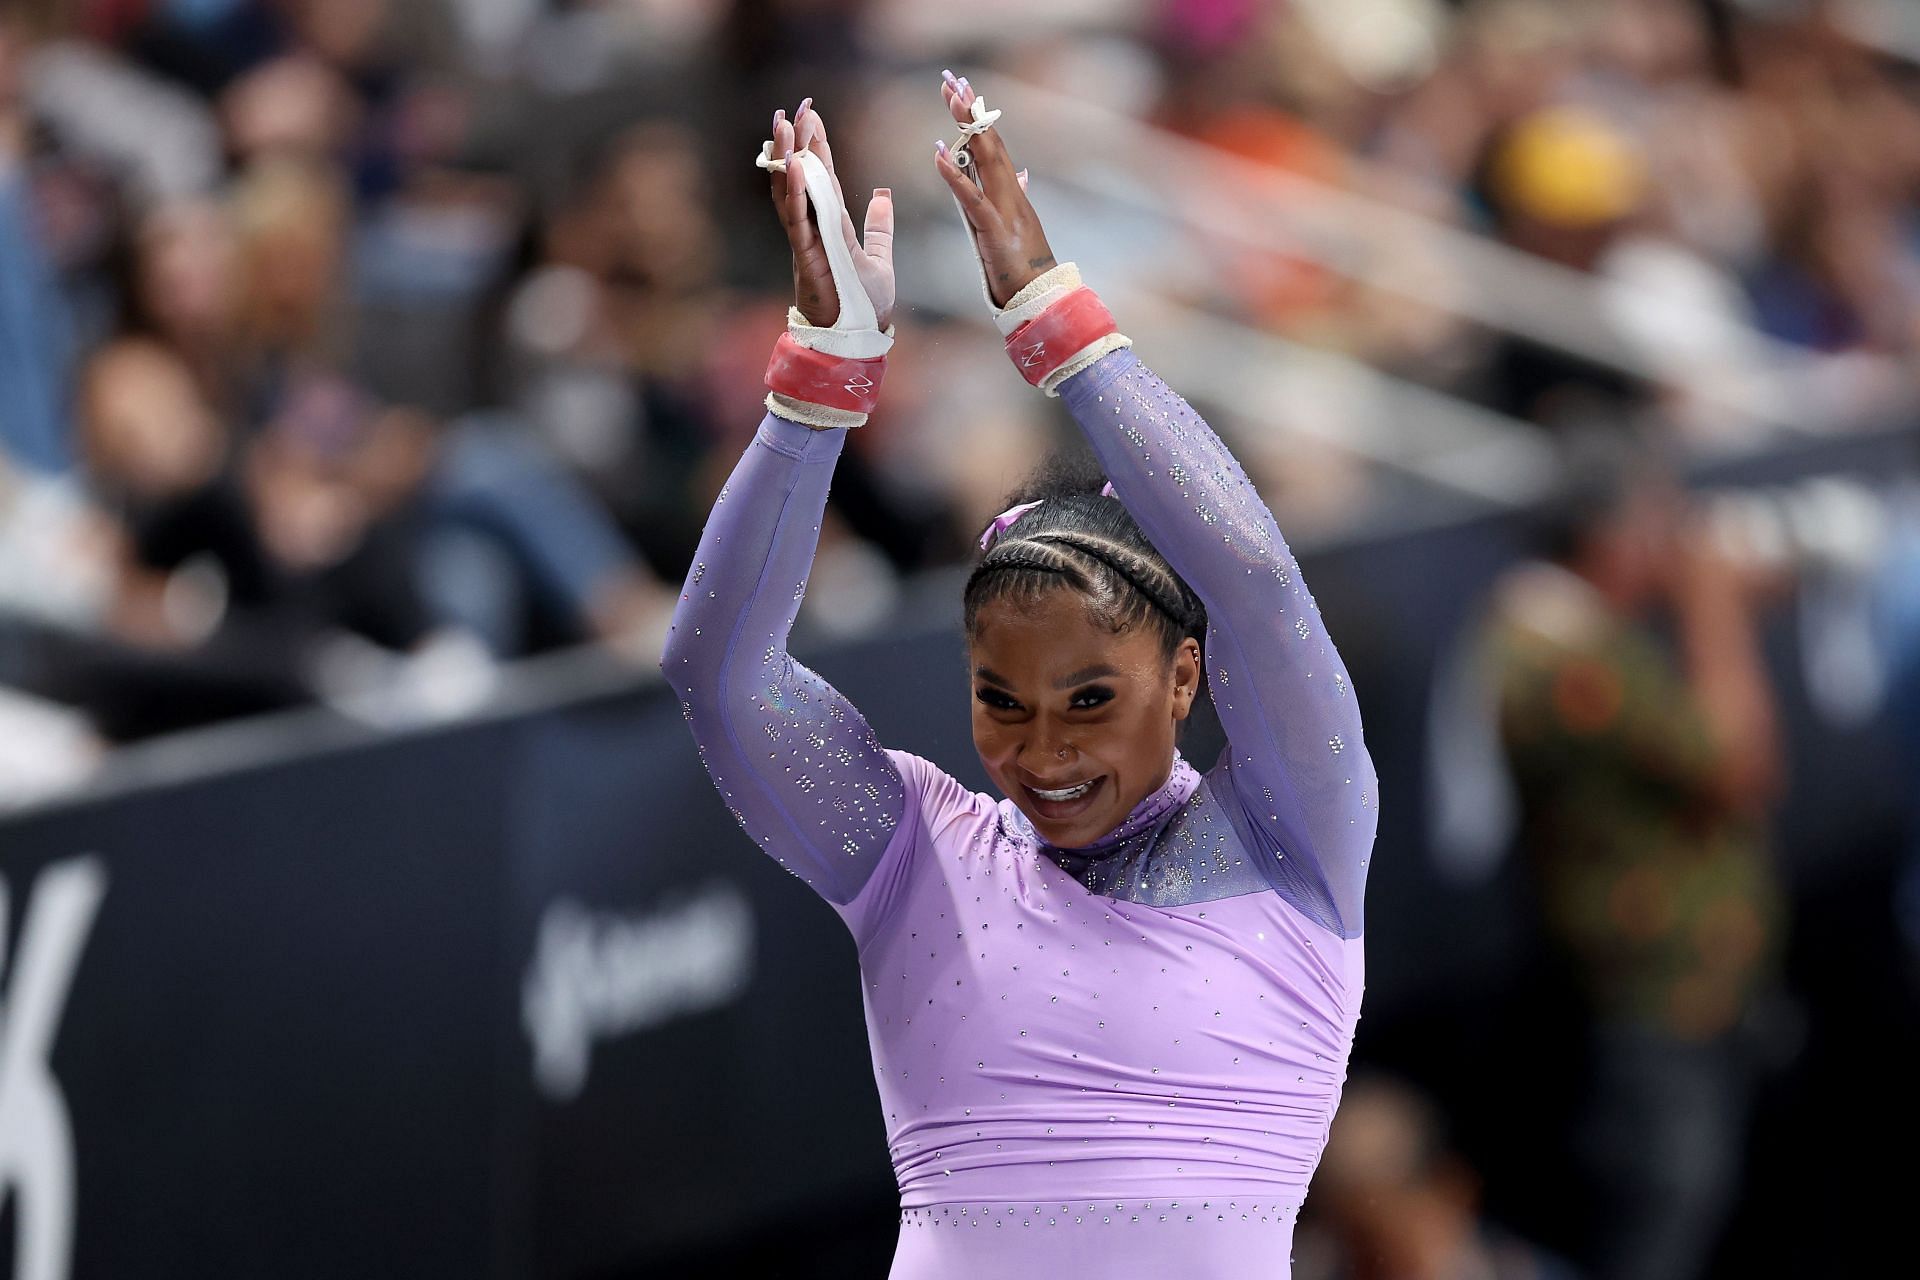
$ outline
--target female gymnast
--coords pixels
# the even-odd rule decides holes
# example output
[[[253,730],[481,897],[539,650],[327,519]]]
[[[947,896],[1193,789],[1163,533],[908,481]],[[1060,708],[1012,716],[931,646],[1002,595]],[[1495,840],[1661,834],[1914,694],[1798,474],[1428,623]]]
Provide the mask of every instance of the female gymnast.
[[[791,122],[778,113],[763,159],[794,256],[797,306],[769,367],[769,414],[719,497],[690,573],[663,663],[716,785],[749,835],[835,907],[858,941],[866,1019],[903,1210],[893,1280],[1286,1277],[1293,1226],[1344,1081],[1362,994],[1362,898],[1378,794],[1349,680],[1271,515],[1216,433],[1141,363],[1071,264],[1056,264],[1018,173],[973,87],[948,75],[942,93],[963,135],[934,157],[972,232],[990,302],[1017,370],[1067,403],[1109,479],[1109,489],[1031,491],[991,525],[964,594],[975,747],[1005,801],[969,791],[931,762],[881,746],[859,712],[784,650],[808,575],[835,460],[881,384],[893,302],[891,193],[875,191],[861,244],[841,203],[824,125],[808,99]],[[1230,745],[1201,774],[1175,748],[1204,671]]]

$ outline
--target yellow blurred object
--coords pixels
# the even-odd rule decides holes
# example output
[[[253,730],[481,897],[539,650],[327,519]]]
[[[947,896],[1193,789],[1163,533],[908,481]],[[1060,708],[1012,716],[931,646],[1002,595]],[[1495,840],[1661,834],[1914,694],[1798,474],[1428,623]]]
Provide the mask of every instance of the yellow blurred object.
[[[1646,165],[1639,151],[1623,133],[1592,112],[1570,107],[1557,107],[1534,112],[1515,127],[1496,155],[1491,177],[1496,200],[1510,211],[1563,228],[1594,228],[1620,219],[1640,207],[1647,185]]]

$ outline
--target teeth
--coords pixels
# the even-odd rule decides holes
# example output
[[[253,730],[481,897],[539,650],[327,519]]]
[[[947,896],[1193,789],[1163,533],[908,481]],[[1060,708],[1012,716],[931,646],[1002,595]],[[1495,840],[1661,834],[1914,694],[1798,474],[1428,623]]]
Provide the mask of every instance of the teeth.
[[[1036,788],[1030,788],[1034,795],[1046,800],[1057,802],[1074,800],[1085,794],[1092,787],[1092,781],[1088,781],[1066,789],[1049,791]]]

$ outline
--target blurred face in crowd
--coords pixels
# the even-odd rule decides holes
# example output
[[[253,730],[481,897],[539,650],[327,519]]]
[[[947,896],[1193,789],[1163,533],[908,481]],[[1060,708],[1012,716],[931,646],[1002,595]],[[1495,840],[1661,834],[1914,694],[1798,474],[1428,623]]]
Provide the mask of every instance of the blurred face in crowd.
[[[183,362],[165,347],[147,340],[125,340],[109,346],[95,356],[84,375],[81,400],[83,448],[90,471],[100,482],[133,498],[155,500],[188,492],[211,480],[221,464],[225,444],[223,432]]]
[[[1579,569],[1619,606],[1636,610],[1651,602],[1667,580],[1678,552],[1684,510],[1682,494],[1669,482],[1651,474],[1636,478],[1615,504],[1588,527],[1581,540]]]
[[[249,488],[261,538],[268,550],[280,564],[297,571],[316,571],[344,560],[359,543],[371,519],[371,505],[348,467],[283,435],[269,433],[255,445],[248,459]]]
[[[252,335],[269,344],[299,344],[317,338],[324,326],[344,265],[348,212],[341,176],[329,166],[289,160],[260,163],[243,178],[236,199],[236,214],[245,248],[245,270]]]
[[[606,174],[602,191],[620,247],[620,265],[651,287],[664,291],[688,291],[708,284],[718,264],[719,248],[694,135],[676,126],[651,125],[640,129],[627,139]]]
[[[229,149],[244,162],[266,155],[328,157],[343,151],[357,124],[358,108],[351,88],[336,70],[314,57],[294,54],[264,63],[235,82],[222,96],[221,108]]]
[[[1140,625],[1116,634],[1080,592],[1062,586],[1031,600],[1006,597],[981,605],[970,640],[969,667],[973,687],[972,728],[977,751],[994,782],[1017,805],[1047,842],[1062,849],[1094,844],[1120,824],[1141,800],[1165,783],[1172,766],[1177,724],[1188,716],[1200,680],[1199,645],[1188,637],[1170,658],[1158,633]]]
[[[421,479],[431,458],[432,424],[421,415],[405,410],[379,408],[342,380],[321,378],[297,387],[251,451],[246,475],[262,540],[279,563],[299,571],[317,570],[340,562],[356,549],[373,523],[404,500]]]
[[[389,0],[300,0],[294,7],[296,21],[300,34],[308,46],[336,65],[346,67],[366,65],[379,50],[389,20]]]
[[[1353,1255],[1376,1263],[1379,1275],[1470,1274],[1472,1269],[1459,1265],[1477,1240],[1478,1180],[1468,1168],[1441,1147],[1430,1105],[1402,1085],[1385,1080],[1362,1080],[1348,1091],[1336,1116],[1315,1184],[1321,1211],[1342,1236]]]
[[[138,281],[142,308],[161,332],[175,340],[189,341],[222,337],[228,332],[239,296],[238,247],[232,224],[224,210],[213,201],[193,200],[162,207],[149,216],[141,226],[138,249]]]
[[[1598,22],[1594,37],[1597,58],[1642,82],[1655,83],[1706,73],[1711,69],[1706,29],[1696,5],[1669,0],[1615,0]]]

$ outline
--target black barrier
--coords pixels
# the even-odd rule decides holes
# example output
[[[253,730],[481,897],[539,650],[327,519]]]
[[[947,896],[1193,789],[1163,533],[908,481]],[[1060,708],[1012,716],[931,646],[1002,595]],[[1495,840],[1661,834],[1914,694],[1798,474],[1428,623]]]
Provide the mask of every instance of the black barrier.
[[[67,1138],[52,1133],[10,1185],[15,1204],[75,1224],[73,1276],[585,1276],[723,1242],[755,1224],[886,1203],[892,1192],[849,939],[830,910],[747,843],[707,783],[673,702],[651,681],[524,715],[309,755],[78,804],[0,824],[0,870],[11,893],[15,954],[45,949],[48,886],[80,873],[100,902],[92,917],[57,940],[75,959],[48,1063],[71,1127],[72,1201],[56,1186]],[[960,680],[953,636],[942,630],[843,653],[846,687],[880,702],[936,665]],[[966,741],[965,699],[950,695],[935,709],[897,708],[902,745],[948,757]],[[16,1016],[31,1001],[16,958],[4,1009]],[[0,1276],[24,1264],[10,1233],[0,1239]]]
[[[208,775],[137,785],[0,822],[0,872],[7,895],[0,1000],[0,1276],[56,1280],[64,1269],[31,1270],[28,1249],[60,1257],[69,1223],[73,1277],[614,1276],[716,1253],[758,1232],[852,1212],[883,1242],[892,1187],[862,1021],[853,947],[829,908],[751,847],[708,785],[670,695],[654,679],[627,679],[495,718],[393,737],[353,733],[284,759],[227,763]],[[1498,886],[1451,883],[1423,855],[1427,698],[1439,654],[1523,536],[1505,519],[1402,536],[1314,557],[1307,569],[1352,671],[1382,783],[1382,829],[1369,897],[1369,1035],[1416,1005],[1482,993],[1514,967],[1513,909]],[[971,749],[961,648],[947,611],[921,629],[818,654],[818,667],[869,712],[882,739],[944,763],[970,785],[986,786]],[[1789,633],[1776,653],[1805,778],[1785,821],[1814,875],[1857,830],[1893,822],[1911,784],[1869,729],[1839,735],[1816,724],[1798,693]],[[1187,738],[1188,755],[1210,765],[1218,729],[1202,723]]]
[[[853,945],[830,910],[744,840],[698,765],[673,701],[626,699],[545,718],[528,727],[514,823],[513,914],[506,952],[516,958],[517,1042],[503,1057],[526,1107],[526,1220],[527,1275],[598,1275],[668,1250],[724,1240],[749,1226],[857,1203],[883,1203],[891,1186],[859,999]]]
[[[199,780],[8,823],[1,836],[13,944],[4,998],[8,1054],[24,1007],[45,994],[29,989],[28,948],[69,948],[77,958],[50,1060],[71,1129],[75,1276],[485,1274],[493,1254],[495,1059],[505,994],[487,974],[498,954],[505,847],[496,797],[507,793],[515,729],[491,726]],[[59,1133],[10,1165],[17,1221],[28,1225],[39,1202],[61,1198]],[[85,926],[55,931],[44,911],[48,893],[79,869],[97,881],[99,909]]]

